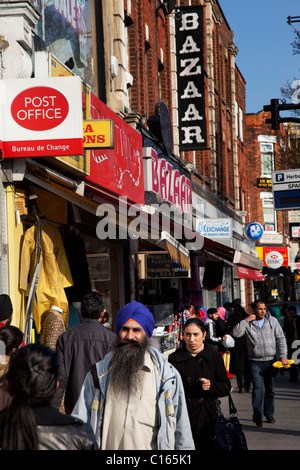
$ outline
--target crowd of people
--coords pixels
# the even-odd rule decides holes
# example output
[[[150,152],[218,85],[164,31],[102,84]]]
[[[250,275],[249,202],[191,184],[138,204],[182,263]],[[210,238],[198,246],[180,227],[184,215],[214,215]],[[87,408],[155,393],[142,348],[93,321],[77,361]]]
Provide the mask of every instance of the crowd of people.
[[[282,312],[268,311],[264,302],[257,299],[252,305],[252,312],[248,314],[238,301],[207,309],[205,317],[190,316],[184,323],[182,340],[176,350],[167,355],[159,351],[151,341],[155,324],[154,317],[147,307],[134,300],[121,308],[116,317],[113,332],[107,317],[101,295],[92,291],[83,297],[80,310],[81,320],[77,325],[63,331],[48,326],[37,342],[25,346],[22,332],[11,324],[13,309],[8,295],[0,295],[0,449],[19,450],[43,449],[118,450],[191,450],[203,449],[218,450],[215,429],[218,400],[234,391],[242,393],[252,391],[253,422],[261,428],[264,416],[269,423],[274,423],[274,383],[276,371],[273,361],[280,361],[283,366],[288,365],[293,352],[293,341],[300,337],[300,318],[293,306]],[[299,367],[294,364],[289,370],[291,381],[297,381]],[[237,387],[233,390],[231,380],[235,374]],[[56,319],[55,308],[51,313],[54,323]],[[1,344],[5,346],[5,355],[1,349]]]

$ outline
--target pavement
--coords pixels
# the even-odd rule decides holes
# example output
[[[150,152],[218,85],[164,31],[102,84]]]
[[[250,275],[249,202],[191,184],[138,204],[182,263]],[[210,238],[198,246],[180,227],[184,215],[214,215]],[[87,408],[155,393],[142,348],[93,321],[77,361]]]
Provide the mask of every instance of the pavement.
[[[258,428],[252,420],[252,414],[251,391],[242,393],[232,391],[231,395],[237,410],[238,417],[246,437],[249,450],[300,450],[300,377],[297,382],[289,382],[289,371],[285,369],[283,374],[278,372],[275,379],[275,414],[274,412],[275,423],[267,423],[265,419],[263,421],[263,426]],[[221,405],[223,413],[228,418],[228,398],[221,398]],[[233,377],[231,381],[234,390],[236,387],[236,381]]]

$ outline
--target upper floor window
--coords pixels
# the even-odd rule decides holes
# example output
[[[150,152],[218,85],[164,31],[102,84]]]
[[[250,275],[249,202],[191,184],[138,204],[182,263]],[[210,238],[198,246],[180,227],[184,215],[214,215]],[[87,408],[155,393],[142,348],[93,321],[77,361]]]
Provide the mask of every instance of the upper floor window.
[[[272,143],[261,143],[260,145],[261,157],[261,175],[264,176],[271,176],[271,173],[274,168],[274,144]]]

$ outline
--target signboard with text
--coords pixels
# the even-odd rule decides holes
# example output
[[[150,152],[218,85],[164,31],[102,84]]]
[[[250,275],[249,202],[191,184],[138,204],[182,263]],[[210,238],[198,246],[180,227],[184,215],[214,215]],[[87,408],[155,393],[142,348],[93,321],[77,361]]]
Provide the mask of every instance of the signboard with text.
[[[120,196],[126,196],[128,200],[135,203],[144,204],[143,152],[142,149],[142,136],[122,118],[115,113],[92,93],[91,96],[91,120],[113,120],[113,128],[114,148],[94,149],[90,150],[90,175],[84,180]]]
[[[1,133],[0,138],[3,142],[3,152],[4,158],[23,157],[37,157],[63,155],[74,155],[83,154],[83,130],[82,109],[81,78],[75,77],[17,79],[5,80],[0,83],[2,99],[0,111]]]
[[[272,171],[272,187],[274,202],[274,209],[277,210],[295,209],[300,208],[300,169],[295,169],[291,170]]]
[[[179,147],[181,151],[203,149],[207,148],[206,112],[205,105],[205,100],[203,48],[203,6],[199,6],[189,7],[181,7],[176,9],[180,15],[175,22],[176,28],[176,52],[177,62],[178,102],[178,111]]]

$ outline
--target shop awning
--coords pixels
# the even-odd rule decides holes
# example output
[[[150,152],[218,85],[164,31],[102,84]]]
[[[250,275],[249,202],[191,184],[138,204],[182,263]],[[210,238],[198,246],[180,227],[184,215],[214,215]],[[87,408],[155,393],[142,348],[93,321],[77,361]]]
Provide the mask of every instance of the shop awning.
[[[254,269],[248,268],[241,266],[237,266],[238,274],[239,278],[242,279],[249,279],[259,281],[263,281],[266,279],[264,275],[259,271]]]
[[[187,249],[166,231],[161,232],[161,236],[160,240],[156,243],[159,247],[164,249],[169,252],[171,259],[180,263],[182,267],[186,268],[186,269],[190,270],[190,261],[189,250]]]

